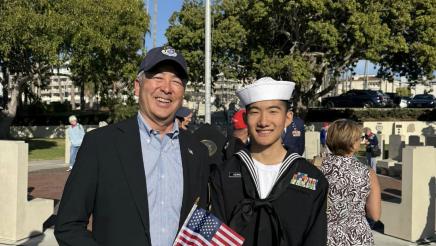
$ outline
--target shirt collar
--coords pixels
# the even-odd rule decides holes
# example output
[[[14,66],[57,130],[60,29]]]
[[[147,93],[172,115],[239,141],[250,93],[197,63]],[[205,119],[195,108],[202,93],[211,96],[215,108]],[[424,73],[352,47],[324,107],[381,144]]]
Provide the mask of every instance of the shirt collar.
[[[149,136],[158,134],[158,131],[155,130],[150,127],[145,121],[139,111],[138,112],[137,116],[140,129],[143,129],[148,135]],[[172,131],[166,134],[168,136],[172,139],[176,138],[179,134],[180,131],[179,128],[178,122],[175,118],[174,120],[173,127]]]

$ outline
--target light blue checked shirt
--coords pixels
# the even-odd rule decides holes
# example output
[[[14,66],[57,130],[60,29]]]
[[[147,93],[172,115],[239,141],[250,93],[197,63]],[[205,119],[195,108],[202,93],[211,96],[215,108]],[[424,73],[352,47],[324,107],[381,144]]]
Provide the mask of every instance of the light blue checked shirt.
[[[143,119],[139,112],[138,114],[138,121],[140,133],[141,145],[144,166],[146,178],[148,199],[151,242],[153,246],[165,246],[172,245],[178,230],[183,194],[183,171],[179,140],[179,128],[176,120],[172,132],[167,134],[161,139],[159,132],[150,128]]]

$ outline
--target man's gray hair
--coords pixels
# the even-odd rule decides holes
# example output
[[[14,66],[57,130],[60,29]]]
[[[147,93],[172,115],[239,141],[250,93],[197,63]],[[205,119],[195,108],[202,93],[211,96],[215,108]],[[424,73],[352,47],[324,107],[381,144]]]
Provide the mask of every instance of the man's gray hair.
[[[146,74],[143,70],[141,71],[140,71],[136,77],[136,81],[137,79],[141,85],[144,80],[145,82],[146,77]]]

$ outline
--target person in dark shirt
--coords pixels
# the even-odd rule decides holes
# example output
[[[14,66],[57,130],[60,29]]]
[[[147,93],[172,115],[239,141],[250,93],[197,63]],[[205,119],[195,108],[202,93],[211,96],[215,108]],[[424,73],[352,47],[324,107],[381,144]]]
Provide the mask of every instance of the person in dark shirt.
[[[376,156],[373,156],[373,149],[378,148],[379,148],[378,144],[378,139],[376,135],[374,134],[370,128],[367,127],[363,129],[365,136],[364,134],[364,139],[366,147],[366,153],[367,161],[368,165],[372,167],[375,172],[376,170]]]
[[[293,153],[296,153],[302,156],[305,150],[305,135],[304,122],[301,118],[297,117],[293,117],[293,121],[292,122],[286,129],[284,134],[283,135],[283,143],[288,150],[289,151]]]
[[[327,148],[328,149],[326,145],[327,137],[327,132],[329,127],[329,123],[327,122],[323,122],[323,124],[320,133],[321,152],[321,155],[324,156],[325,156],[326,152],[327,154],[328,152]]]

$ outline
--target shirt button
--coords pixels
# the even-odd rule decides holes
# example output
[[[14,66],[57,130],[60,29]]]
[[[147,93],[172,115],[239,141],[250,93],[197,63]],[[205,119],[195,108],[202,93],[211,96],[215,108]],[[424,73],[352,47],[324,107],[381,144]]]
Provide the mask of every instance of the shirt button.
[[[161,179],[164,179],[165,177],[165,175],[161,175]]]
[[[167,230],[164,228],[162,228],[161,231],[164,232]]]
[[[161,205],[164,205],[164,201],[161,201]]]
[[[148,142],[146,143],[150,143],[150,139],[145,140]]]

